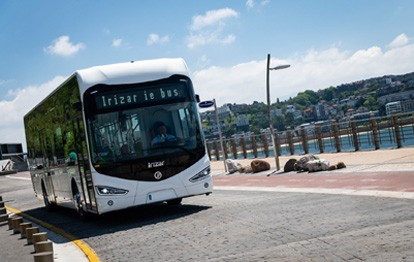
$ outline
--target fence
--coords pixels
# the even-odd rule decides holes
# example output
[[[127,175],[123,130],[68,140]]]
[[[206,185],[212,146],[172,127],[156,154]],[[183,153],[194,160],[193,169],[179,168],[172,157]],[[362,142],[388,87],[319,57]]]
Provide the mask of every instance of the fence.
[[[414,113],[408,114],[400,114],[387,117],[382,117],[359,120],[353,120],[346,122],[333,122],[323,125],[316,125],[311,128],[301,128],[297,130],[289,130],[282,132],[275,132],[275,140],[273,143],[269,132],[264,132],[260,134],[223,139],[224,152],[222,152],[219,140],[213,140],[207,141],[207,150],[211,160],[229,159],[256,158],[273,156],[273,145],[276,144],[276,151],[279,156],[284,155],[304,154],[313,153],[327,153],[348,151],[371,150],[377,150],[383,148],[400,148],[404,146],[414,146]]]

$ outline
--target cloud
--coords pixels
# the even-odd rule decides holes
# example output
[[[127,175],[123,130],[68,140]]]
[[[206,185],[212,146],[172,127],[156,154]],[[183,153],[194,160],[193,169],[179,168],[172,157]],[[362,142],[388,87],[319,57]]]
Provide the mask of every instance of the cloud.
[[[170,38],[168,35],[161,37],[157,34],[150,34],[147,39],[147,45],[150,46],[156,44],[163,44],[169,42]]]
[[[270,72],[270,87],[271,101],[275,102],[277,98],[284,100],[306,90],[316,90],[364,79],[391,74],[402,74],[414,72],[414,44],[407,43],[390,49],[374,46],[352,52],[348,50],[342,50],[338,47],[331,47],[324,50],[311,49],[285,58],[273,57],[270,63],[271,67],[290,63],[290,68]],[[196,92],[204,100],[216,99],[219,106],[225,103],[245,103],[250,104],[254,101],[266,102],[266,53],[262,60],[248,61],[229,67],[223,67],[211,65],[211,61],[204,54],[197,63],[210,67],[205,69],[192,72],[191,75]],[[23,116],[56,87],[64,81],[65,77],[58,76],[43,84],[25,87],[15,91],[8,91],[9,100],[0,100],[0,111],[2,115],[2,121],[0,121],[0,137],[3,143],[25,143],[24,137]]]
[[[409,43],[409,41],[408,37],[404,34],[401,34],[395,38],[389,45],[390,48],[394,48],[403,46]]]
[[[0,100],[0,112],[2,112],[2,121],[0,121],[0,137],[2,143],[23,143],[24,147],[25,147],[24,131],[23,118],[25,114],[29,112],[32,108],[49,94],[66,79],[66,77],[56,76],[51,80],[43,84],[36,86],[30,86],[8,92],[8,95],[13,98],[10,100]]]
[[[206,27],[214,25],[220,23],[222,23],[224,19],[235,17],[238,17],[238,13],[232,9],[228,8],[224,8],[224,9],[213,10],[211,11],[207,11],[205,15],[202,15],[194,16],[192,20],[191,30],[196,31],[200,30]]]
[[[233,43],[237,38],[232,34],[227,34],[223,32],[226,26],[225,20],[232,18],[236,18],[240,15],[232,9],[228,8],[208,11],[203,15],[194,16],[190,28],[190,32],[186,39],[188,49],[189,48],[194,48],[200,46],[211,44],[222,44],[227,45]]]
[[[261,3],[261,6],[265,6],[269,4],[270,2],[270,0],[265,0],[261,1],[260,5]]]
[[[249,9],[253,9],[256,5],[255,0],[247,0],[246,3],[246,7]],[[260,2],[260,6],[262,7],[268,5],[270,2],[270,0],[263,0],[261,1]]]
[[[73,55],[77,53],[81,50],[85,48],[85,44],[81,43],[75,44],[71,43],[70,40],[69,36],[64,35],[54,40],[53,39],[52,45],[51,45],[44,49],[45,52],[53,55],[64,56],[69,56]]]
[[[123,39],[119,38],[115,39],[113,39],[112,44],[112,46],[116,48],[121,46],[123,41]]]
[[[309,89],[313,91],[369,78],[391,74],[404,74],[414,71],[414,44],[407,44],[388,50],[384,50],[377,46],[370,47],[352,52],[345,50],[341,50],[337,47],[332,47],[325,50],[309,50],[302,54],[298,54],[287,58],[272,57],[271,66],[290,64],[290,68],[270,72],[270,85],[271,101],[275,102],[277,98],[284,100],[296,96],[298,92],[302,92]],[[230,67],[223,67],[211,66],[205,69],[193,72],[192,77],[196,92],[200,95],[202,100],[216,98],[218,105],[226,103],[245,103],[250,104],[254,101],[266,102],[266,57],[262,60],[243,63]]]
[[[246,6],[249,8],[253,8],[255,4],[254,1],[255,0],[247,0],[246,2]]]

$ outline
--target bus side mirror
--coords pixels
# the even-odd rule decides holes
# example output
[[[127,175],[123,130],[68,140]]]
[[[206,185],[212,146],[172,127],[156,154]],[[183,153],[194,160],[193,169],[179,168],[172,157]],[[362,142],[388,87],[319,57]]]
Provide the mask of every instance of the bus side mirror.
[[[195,98],[197,103],[201,102],[200,101],[200,97],[197,93],[195,96]]]

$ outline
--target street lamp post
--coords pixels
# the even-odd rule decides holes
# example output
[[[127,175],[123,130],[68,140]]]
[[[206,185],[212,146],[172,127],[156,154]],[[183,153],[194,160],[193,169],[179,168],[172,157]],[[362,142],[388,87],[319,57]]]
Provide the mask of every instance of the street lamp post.
[[[272,143],[273,145],[273,149],[276,165],[276,169],[280,171],[280,164],[279,157],[276,150],[276,145],[274,137],[274,132],[271,120],[271,114],[270,89],[270,85],[269,74],[270,70],[277,70],[284,69],[290,67],[290,65],[281,65],[274,67],[270,68],[270,54],[268,54],[267,57],[266,81],[266,83],[268,112],[268,117],[270,130]]]
[[[226,173],[227,171],[226,159],[225,157],[224,146],[221,129],[216,102],[216,101],[214,98],[211,102],[211,100],[207,100],[199,103],[199,107],[202,108],[208,108],[214,105],[214,110],[216,122],[218,130],[220,143],[221,149],[221,151],[223,155],[223,162],[225,170]]]
[[[223,156],[223,161],[225,169],[225,172],[229,171],[227,170],[225,154],[224,149],[224,145],[222,136],[221,125],[219,119],[217,108],[216,101],[217,100],[213,99],[214,104],[214,108],[215,112],[216,122],[218,129],[220,143],[221,149]]]

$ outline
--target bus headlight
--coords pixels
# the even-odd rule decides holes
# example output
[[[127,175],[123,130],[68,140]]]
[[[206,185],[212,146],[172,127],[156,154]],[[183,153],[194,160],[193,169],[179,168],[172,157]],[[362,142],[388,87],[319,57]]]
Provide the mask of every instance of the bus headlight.
[[[190,182],[194,182],[193,183],[201,180],[208,176],[209,176],[211,170],[209,165],[208,167],[204,169],[189,179]]]
[[[130,191],[123,189],[106,186],[96,186],[97,191],[99,195],[124,195],[128,193]]]

